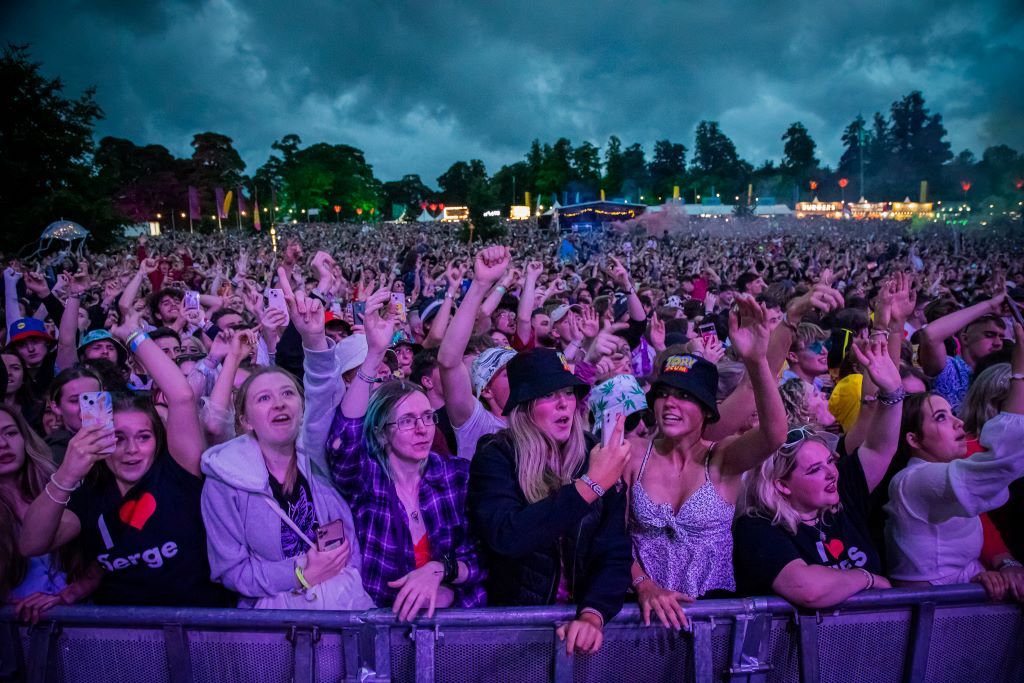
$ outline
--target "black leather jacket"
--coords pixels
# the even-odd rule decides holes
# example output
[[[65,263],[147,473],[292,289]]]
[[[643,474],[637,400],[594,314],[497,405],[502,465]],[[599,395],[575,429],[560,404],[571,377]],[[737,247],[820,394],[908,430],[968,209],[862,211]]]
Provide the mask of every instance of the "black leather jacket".
[[[578,609],[594,608],[608,621],[621,609],[630,580],[631,553],[625,527],[626,497],[624,486],[618,485],[592,504],[587,503],[572,484],[566,485],[544,500],[529,505],[518,483],[515,457],[507,430],[481,440],[471,466],[468,501],[471,521],[484,549],[489,574],[486,586],[489,605],[554,605],[563,564],[569,590]],[[576,474],[581,475],[587,468],[589,456]],[[588,437],[588,452],[594,441]]]

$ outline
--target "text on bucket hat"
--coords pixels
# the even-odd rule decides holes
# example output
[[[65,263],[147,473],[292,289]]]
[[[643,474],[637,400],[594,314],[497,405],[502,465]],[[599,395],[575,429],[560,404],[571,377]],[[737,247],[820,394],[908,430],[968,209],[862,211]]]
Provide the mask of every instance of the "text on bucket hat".
[[[718,371],[716,366],[703,358],[689,354],[667,356],[652,383],[652,388],[648,395],[648,404],[653,406],[655,392],[659,385],[671,387],[684,392],[705,408],[709,415],[707,422],[712,423],[718,421],[720,417],[717,405]]]

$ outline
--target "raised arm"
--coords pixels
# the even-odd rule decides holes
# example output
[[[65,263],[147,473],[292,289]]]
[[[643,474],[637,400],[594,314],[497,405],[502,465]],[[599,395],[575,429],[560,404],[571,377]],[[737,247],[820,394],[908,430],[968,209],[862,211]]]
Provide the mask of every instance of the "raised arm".
[[[902,413],[902,399],[903,391],[899,371],[889,355],[885,340],[859,340],[851,345],[852,352],[872,383],[878,387],[878,395],[870,411],[862,411],[862,418],[871,420],[864,431],[864,440],[858,451],[869,490],[874,490],[884,477],[898,446]]]
[[[4,270],[5,296],[5,331],[9,331],[13,325],[21,316],[20,306],[17,294],[17,283],[21,278],[21,274],[17,272],[14,268],[9,266]]]
[[[371,380],[376,377],[377,369],[389,347],[394,333],[395,321],[391,316],[386,318],[382,315],[390,298],[390,292],[385,286],[371,295],[367,303],[364,319],[364,331],[367,343],[367,355],[355,378],[347,390],[340,404],[342,415],[347,418],[361,418],[365,416],[370,393]]]
[[[643,307],[642,303],[638,296],[636,288],[633,284],[628,269],[615,257],[611,255],[610,259],[614,264],[611,270],[611,274],[614,281],[627,292],[627,303],[630,319],[636,321],[642,321],[646,320],[646,312]]]
[[[987,314],[999,313],[1005,299],[1005,293],[1000,293],[992,298],[969,307],[955,311],[934,321],[921,329],[920,335],[919,358],[923,370],[930,376],[936,376],[942,372],[946,364],[947,356],[944,342],[975,320]]]
[[[784,442],[787,430],[786,415],[774,375],[769,367],[766,355],[770,336],[767,309],[748,295],[737,295],[737,310],[730,311],[730,338],[733,347],[743,363],[753,391],[758,417],[758,426],[727,442],[721,447],[723,472],[733,475],[738,475],[757,466]]]
[[[167,444],[169,453],[182,468],[197,477],[201,475],[200,464],[201,455],[206,448],[205,434],[201,425],[193,391],[180,369],[139,327],[138,315],[127,317],[124,323],[111,330],[134,354],[156,386],[163,394],[167,402],[168,414],[166,422]]]
[[[446,409],[454,427],[459,427],[471,417],[477,401],[473,394],[470,374],[463,362],[463,357],[473,330],[478,312],[486,293],[508,268],[510,256],[507,247],[488,247],[477,254],[474,266],[474,277],[468,292],[454,315],[439,349],[438,358],[439,371],[444,391]]]
[[[450,263],[445,272],[445,277],[447,281],[447,288],[443,299],[423,344],[424,348],[438,348],[442,343],[450,324],[455,297],[462,279],[463,271]]]
[[[539,261],[530,261],[527,265],[524,279],[524,283],[518,303],[516,336],[521,344],[526,345],[532,336],[532,316],[536,295],[537,281],[543,270],[543,263]]]
[[[78,324],[78,315],[80,308],[80,300],[81,292],[72,290],[66,300],[63,314],[60,318],[56,362],[57,367],[62,370],[72,367],[78,363],[77,348]]]
[[[156,270],[158,264],[156,260],[147,258],[141,261],[139,269],[127,285],[118,302],[119,309],[121,313],[122,317],[126,316],[132,311],[134,304],[142,285],[143,281],[148,275]]]

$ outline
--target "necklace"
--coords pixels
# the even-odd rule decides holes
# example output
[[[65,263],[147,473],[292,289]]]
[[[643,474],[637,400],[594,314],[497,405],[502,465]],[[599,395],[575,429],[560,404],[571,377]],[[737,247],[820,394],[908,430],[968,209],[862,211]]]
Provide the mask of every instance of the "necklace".
[[[399,501],[410,520],[415,523],[419,523],[420,519],[420,513],[418,503],[418,496],[414,494],[411,499],[414,504],[408,504],[409,497],[403,496],[397,486],[395,489],[399,499]]]
[[[818,532],[820,541],[824,542],[827,539],[821,527],[822,519],[821,515],[816,515],[811,519],[801,519],[802,523],[810,526]]]

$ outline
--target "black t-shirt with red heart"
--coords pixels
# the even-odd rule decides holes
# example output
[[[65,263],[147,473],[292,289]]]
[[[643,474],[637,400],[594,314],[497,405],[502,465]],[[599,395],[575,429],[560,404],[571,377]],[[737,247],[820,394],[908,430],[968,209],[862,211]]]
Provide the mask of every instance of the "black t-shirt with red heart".
[[[222,586],[211,582],[205,529],[200,510],[202,480],[183,469],[166,451],[157,457],[144,477],[123,496],[107,471],[98,481],[89,481],[72,495],[68,508],[81,522],[81,535],[87,559],[97,561],[105,571],[99,588],[92,598],[98,604],[225,607],[230,604],[229,594]]]
[[[829,566],[838,569],[863,568],[874,574],[882,574],[880,557],[872,542],[868,527],[869,491],[858,453],[841,457],[837,464],[839,474],[837,483],[841,504],[840,510],[835,514],[826,514],[819,530],[805,524],[800,525],[796,535],[762,517],[741,516],[736,519],[733,528],[734,541],[733,548],[735,575],[738,592],[742,595],[763,595],[773,593],[772,583],[785,566],[795,559],[802,559],[809,565]]]

